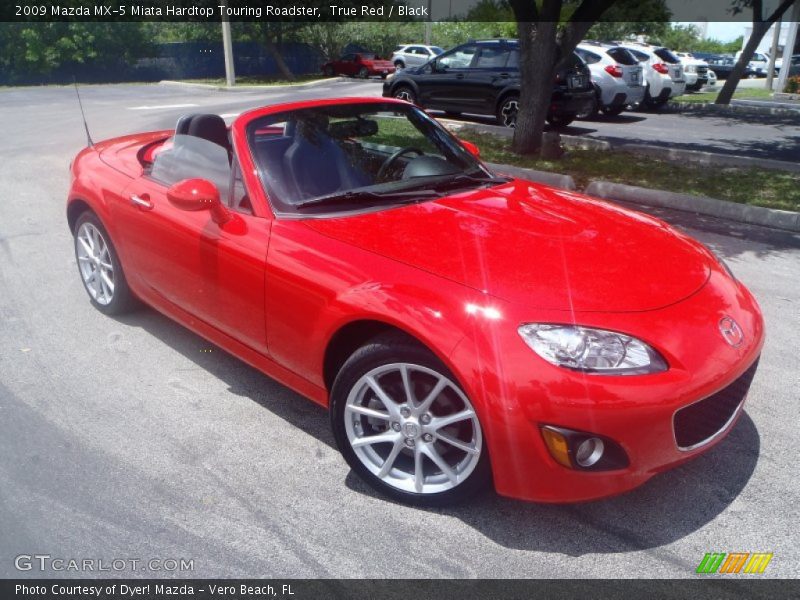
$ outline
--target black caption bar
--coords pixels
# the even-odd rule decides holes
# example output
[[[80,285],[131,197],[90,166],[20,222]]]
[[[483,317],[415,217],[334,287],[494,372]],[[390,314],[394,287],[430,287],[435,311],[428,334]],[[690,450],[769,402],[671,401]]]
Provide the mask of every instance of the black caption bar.
[[[339,21],[480,21],[486,19],[486,12],[480,9],[481,0],[186,0],[3,0],[0,4],[0,22],[105,21],[133,21],[216,22],[224,18],[233,21],[265,21],[270,22],[291,21],[314,22]],[[700,2],[669,2],[665,0],[647,0],[656,9],[640,11],[627,10],[626,6],[635,5],[640,0],[619,0],[614,9],[603,16],[601,20],[698,22],[731,21],[749,22],[752,17],[751,11],[736,0],[704,0]],[[507,3],[495,2],[509,21],[513,21],[513,15]]]
[[[82,600],[310,600],[533,600],[540,598],[559,599],[628,600],[635,598],[738,600],[742,598],[779,600],[800,597],[800,580],[737,579],[715,578],[679,580],[384,580],[296,580],[66,580],[4,580],[0,582],[0,595],[3,599]]]

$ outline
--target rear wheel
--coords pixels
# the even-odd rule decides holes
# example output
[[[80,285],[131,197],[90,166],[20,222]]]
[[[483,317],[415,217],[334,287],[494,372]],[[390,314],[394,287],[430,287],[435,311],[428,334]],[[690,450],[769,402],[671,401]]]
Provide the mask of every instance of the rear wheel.
[[[129,310],[135,305],[135,300],[129,288],[118,256],[109,235],[95,213],[86,210],[77,220],[74,231],[74,244],[76,259],[82,282],[91,302],[97,309],[106,314],[120,314]]]
[[[517,95],[512,95],[505,98],[498,107],[496,116],[498,124],[510,128],[515,128],[519,109],[519,99]]]
[[[347,361],[337,376],[332,391],[331,421],[337,445],[352,469],[372,487],[397,500],[415,505],[440,506],[464,500],[486,485],[489,479],[490,469],[480,423],[473,405],[447,368],[428,350],[403,335],[390,334],[378,337],[355,352]]]
[[[332,66],[326,66],[324,69],[324,75],[328,77],[332,77],[336,74]]]
[[[399,99],[404,100],[412,104],[416,104],[416,95],[413,89],[406,85],[403,85],[396,87],[393,93],[393,97]]]
[[[564,115],[560,114],[555,114],[547,117],[547,120],[550,125],[555,128],[561,128],[566,127],[572,123],[577,116],[573,114],[568,114]]]
[[[603,114],[607,116],[618,116],[627,108],[623,105],[624,106],[610,107],[606,107],[602,108]]]
[[[405,68],[405,63],[401,60],[397,60],[394,64],[397,70],[401,70]]]
[[[369,70],[365,67],[363,67],[359,69],[358,73],[358,77],[362,79],[364,79],[368,78],[369,74]]]

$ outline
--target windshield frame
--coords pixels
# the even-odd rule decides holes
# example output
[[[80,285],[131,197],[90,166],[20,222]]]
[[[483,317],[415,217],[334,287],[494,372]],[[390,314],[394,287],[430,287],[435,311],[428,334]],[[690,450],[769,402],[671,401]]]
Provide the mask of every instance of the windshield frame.
[[[255,167],[254,175],[275,218],[285,219],[329,218],[390,209],[405,204],[430,201],[436,199],[428,190],[441,181],[464,175],[480,178],[494,178],[494,174],[485,167],[481,161],[467,150],[456,136],[417,106],[403,102],[388,100],[377,100],[365,102],[326,102],[320,105],[286,106],[248,120],[244,128],[245,141],[250,159]],[[459,159],[464,162],[465,167],[457,173],[432,177],[423,177],[379,183],[349,190],[342,190],[342,194],[362,191],[384,193],[390,196],[392,192],[409,192],[419,188],[420,192],[419,201],[411,198],[401,201],[388,201],[384,203],[377,201],[359,202],[357,207],[334,202],[316,205],[310,202],[305,208],[283,200],[270,183],[263,165],[259,159],[254,145],[256,132],[273,124],[284,122],[292,115],[300,112],[333,111],[341,107],[351,107],[355,110],[364,111],[406,113],[425,127],[421,135],[437,137]],[[464,182],[460,189],[474,189],[486,186],[485,182]],[[461,190],[453,190],[453,195]]]

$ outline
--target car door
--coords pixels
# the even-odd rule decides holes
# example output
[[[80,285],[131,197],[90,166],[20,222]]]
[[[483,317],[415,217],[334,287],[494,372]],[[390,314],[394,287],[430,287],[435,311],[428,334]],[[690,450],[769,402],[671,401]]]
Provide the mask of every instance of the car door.
[[[191,136],[175,136],[174,147],[157,155],[152,167],[126,189],[130,202],[116,204],[115,221],[125,224],[120,231],[133,268],[147,291],[256,350],[266,353],[266,332],[264,311],[265,265],[271,220],[253,214],[236,168],[231,169],[227,150],[211,142]],[[207,179],[216,184],[224,203],[229,205],[231,219],[223,224],[215,223],[209,211],[188,212],[172,205],[167,198],[168,186],[181,180],[195,177]]]
[[[470,98],[471,109],[476,112],[494,114],[499,92],[508,85],[512,77],[511,73],[507,68],[507,64],[511,51],[510,46],[497,44],[482,44],[479,48],[478,52],[471,65],[468,80],[468,84],[464,91],[465,96]]]
[[[351,53],[342,56],[339,60],[335,61],[334,68],[337,74],[349,76],[353,76],[356,71],[356,55]]]
[[[465,44],[443,54],[427,67],[425,75],[419,79],[420,97],[424,106],[443,110],[467,112],[471,109],[475,109],[479,104],[471,94],[469,86],[471,70],[470,66],[476,55],[478,49],[476,44]]]

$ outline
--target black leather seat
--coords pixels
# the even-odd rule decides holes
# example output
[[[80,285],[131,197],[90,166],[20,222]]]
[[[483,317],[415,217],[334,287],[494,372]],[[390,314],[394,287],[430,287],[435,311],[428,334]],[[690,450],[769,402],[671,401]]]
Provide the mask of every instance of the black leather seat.
[[[329,134],[327,130],[327,119],[304,119],[297,122],[294,132],[294,139],[284,155],[284,174],[296,200],[325,195],[368,185],[370,181],[366,173],[355,167],[346,153]]]

